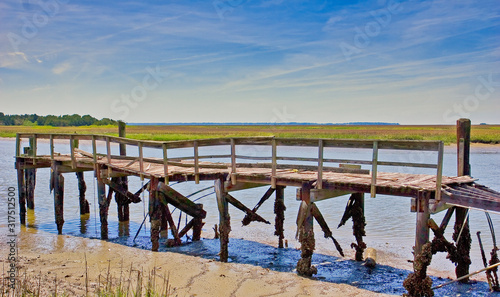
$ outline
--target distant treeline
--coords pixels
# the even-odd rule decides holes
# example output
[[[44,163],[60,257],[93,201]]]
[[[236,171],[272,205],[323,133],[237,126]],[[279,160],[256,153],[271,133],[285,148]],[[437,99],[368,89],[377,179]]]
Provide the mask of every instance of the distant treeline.
[[[88,115],[81,116],[77,114],[69,115],[56,116],[54,115],[40,116],[36,114],[12,115],[6,115],[2,112],[0,112],[0,125],[13,126],[13,125],[36,126],[57,126],[61,127],[66,126],[78,126],[101,125],[114,125],[118,123],[116,121],[108,118],[104,118],[100,120]]]

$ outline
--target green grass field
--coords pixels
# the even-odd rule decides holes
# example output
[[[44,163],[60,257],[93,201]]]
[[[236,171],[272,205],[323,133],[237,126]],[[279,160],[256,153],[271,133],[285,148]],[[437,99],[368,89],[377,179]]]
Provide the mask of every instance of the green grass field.
[[[456,127],[451,125],[391,126],[325,126],[321,125],[305,126],[282,126],[278,125],[248,126],[241,125],[237,126],[163,126],[127,126],[127,137],[136,139],[166,141],[171,140],[181,140],[228,137],[270,136],[296,138],[320,138],[343,139],[372,139],[395,140],[441,140],[448,144],[456,142]],[[0,137],[15,137],[17,132],[32,133],[66,133],[119,135],[117,126],[56,127],[46,126],[0,126]],[[471,142],[477,143],[500,144],[500,125],[474,125],[471,132]]]

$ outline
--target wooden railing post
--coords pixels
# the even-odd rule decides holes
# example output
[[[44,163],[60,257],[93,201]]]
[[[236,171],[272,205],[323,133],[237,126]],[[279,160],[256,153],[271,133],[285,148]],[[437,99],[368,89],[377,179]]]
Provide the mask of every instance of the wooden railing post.
[[[97,153],[96,140],[96,136],[94,135],[92,135],[92,142],[93,160],[94,164],[97,163]]]
[[[376,196],[376,186],[377,174],[378,154],[378,142],[376,139],[373,143],[373,148],[372,167],[371,186],[371,198],[375,198]]]
[[[30,145],[32,152],[33,161],[33,165],[36,165],[37,146],[37,134],[34,134],[31,142]]]
[[[20,157],[20,153],[21,139],[20,133],[16,133],[16,157]]]
[[[126,136],[126,124],[122,121],[118,121],[118,136],[122,138],[125,138]],[[122,143],[120,143],[119,146],[120,155],[123,156],[127,155],[126,154],[126,144]]]
[[[318,189],[322,189],[323,185],[323,150],[324,152],[323,144],[323,140],[321,139],[319,140],[318,149],[318,170],[317,187]]]
[[[277,160],[277,147],[276,140],[274,137],[272,140],[272,165],[271,182],[271,186],[274,190],[276,187],[276,178]]]
[[[231,181],[233,185],[236,185],[236,150],[235,141],[232,137],[231,140]]]
[[[195,182],[197,184],[199,184],[199,166],[198,149],[198,141],[195,140],[193,144],[194,154],[194,164]]]
[[[110,136],[106,137],[106,150],[107,158],[107,162],[110,166],[111,162],[111,152],[110,141],[110,137],[108,137]]]
[[[112,170],[111,166],[110,166],[112,162],[111,159],[111,153],[110,140],[110,136],[106,137],[106,142],[107,156],[107,160],[108,168],[107,166],[108,175],[111,175]]]
[[[140,178],[142,182],[144,179],[144,174],[143,154],[143,144],[142,142],[138,142],[139,156],[139,160],[140,174]]]
[[[50,155],[52,162],[54,159],[54,141],[53,134],[50,134],[50,142],[49,140],[50,144],[49,144],[50,146]]]
[[[163,143],[162,145],[163,153],[164,170],[165,180],[165,184],[167,185],[169,184],[168,167],[168,161],[167,148],[167,143]]]
[[[74,154],[75,148],[75,142],[74,135],[70,135],[70,149],[71,161],[71,165],[72,169],[74,169],[76,168],[76,164],[75,153]]]
[[[471,175],[470,162],[470,139],[471,123],[469,119],[459,119],[457,122],[457,146],[458,150],[457,154],[458,172],[457,171],[458,176]]]
[[[441,199],[441,192],[442,180],[443,164],[444,144],[442,141],[439,143],[438,152],[437,170],[436,185],[436,190],[435,199],[438,203]]]

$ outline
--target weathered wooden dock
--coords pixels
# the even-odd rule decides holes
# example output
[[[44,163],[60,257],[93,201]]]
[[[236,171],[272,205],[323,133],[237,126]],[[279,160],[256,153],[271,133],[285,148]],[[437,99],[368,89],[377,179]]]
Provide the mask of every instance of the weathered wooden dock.
[[[416,237],[414,250],[416,262],[420,261],[419,257],[430,249],[429,234],[432,229],[436,237],[454,248],[432,248],[454,254],[457,265],[457,276],[467,275],[469,266],[470,234],[466,218],[467,208],[473,208],[500,212],[500,193],[478,184],[470,176],[469,153],[470,121],[461,119],[457,124],[458,172],[456,177],[443,176],[443,143],[439,141],[345,140],[327,139],[292,139],[268,137],[228,138],[162,142],[126,139],[124,125],[120,124],[120,136],[73,134],[17,134],[16,147],[16,166],[18,173],[19,196],[21,223],[25,221],[26,206],[34,209],[34,181],[37,168],[51,168],[51,188],[54,192],[55,219],[59,233],[63,232],[63,220],[64,173],[76,172],[79,182],[81,215],[90,212],[85,196],[86,187],[82,172],[92,170],[97,181],[99,210],[102,239],[107,239],[107,215],[113,192],[119,208],[119,221],[127,221],[129,204],[141,201],[140,193],[148,189],[152,248],[157,251],[160,231],[169,229],[173,238],[168,241],[171,245],[181,244],[181,240],[192,228],[192,240],[199,240],[206,215],[203,205],[195,203],[169,186],[171,181],[187,181],[214,180],[220,219],[219,230],[221,246],[220,261],[227,261],[230,226],[228,207],[229,203],[246,213],[244,224],[254,221],[269,222],[257,213],[258,208],[275,193],[275,224],[279,247],[283,247],[283,224],[285,208],[284,188],[288,186],[297,187],[297,197],[301,202],[297,220],[298,234],[302,252],[297,268],[298,274],[311,276],[317,272],[311,263],[314,247],[313,220],[319,223],[326,237],[330,237],[336,242],[328,225],[315,202],[345,195],[351,195],[342,222],[352,218],[354,224],[356,260],[362,261],[366,246],[363,241],[365,221],[364,216],[364,193],[374,197],[379,194],[411,197],[413,210],[417,215]],[[435,152],[435,162],[428,163],[381,161],[378,156],[381,150],[394,150]],[[263,186],[270,188],[252,210],[234,197],[229,192]],[[327,158],[324,151],[329,148],[369,149],[371,159],[360,160]],[[317,149],[317,157],[285,156],[277,154],[280,147],[287,147],[291,152],[296,147],[307,147]],[[456,243],[447,242],[442,235],[454,211],[456,215],[455,233],[460,232],[463,239]],[[379,166],[427,168],[435,174],[415,174],[378,171]],[[181,231],[173,221],[168,205],[178,208],[193,218]],[[135,193],[128,190],[127,176],[137,176],[149,182]],[[227,150],[226,154],[210,155],[199,154],[200,148],[218,147],[220,151]],[[444,210],[448,211],[440,227],[430,218],[431,214]],[[262,148],[271,155],[241,154],[250,146]],[[426,276],[425,270],[416,269],[409,282],[423,281]],[[69,154],[57,153],[54,148],[57,141],[69,146]],[[48,145],[50,153],[42,156],[36,152],[39,145]],[[89,141],[93,148],[89,151],[80,150],[79,142]],[[159,157],[145,156],[144,149],[156,150]],[[183,148],[184,156],[171,156],[172,151]],[[113,153],[112,144],[119,144],[119,154]],[[98,153],[98,144],[105,144],[105,152]],[[21,151],[26,141],[30,144]],[[341,248],[337,245],[339,252],[343,255]]]

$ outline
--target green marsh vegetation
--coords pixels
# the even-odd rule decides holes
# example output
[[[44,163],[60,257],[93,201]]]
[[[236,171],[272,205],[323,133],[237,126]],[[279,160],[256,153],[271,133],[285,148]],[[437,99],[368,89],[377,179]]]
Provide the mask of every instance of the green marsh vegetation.
[[[136,139],[164,141],[177,140],[186,140],[210,138],[234,137],[270,136],[293,138],[360,139],[407,140],[441,140],[447,144],[456,143],[456,127],[452,125],[416,125],[412,126],[398,125],[391,126],[385,125],[334,126],[326,125],[224,125],[220,126],[210,125],[139,125],[135,126],[127,126],[127,137]],[[15,137],[16,133],[58,133],[101,134],[118,136],[118,126],[111,125],[95,126],[63,127],[41,126],[0,126],[0,137]],[[473,125],[471,133],[471,141],[475,143],[500,144],[500,125]]]

